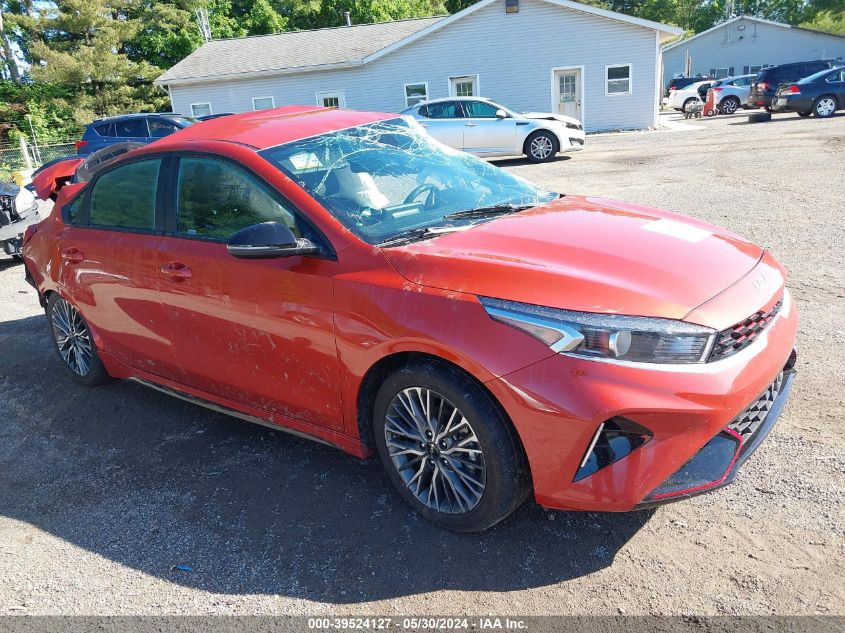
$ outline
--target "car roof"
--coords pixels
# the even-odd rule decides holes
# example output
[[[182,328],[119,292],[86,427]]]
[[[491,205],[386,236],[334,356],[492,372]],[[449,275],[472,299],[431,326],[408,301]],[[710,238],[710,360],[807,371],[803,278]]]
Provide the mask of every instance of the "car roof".
[[[419,103],[412,107],[415,107],[442,102],[455,101],[483,101],[491,103],[496,103],[487,97],[475,96],[455,96],[453,97],[445,97],[428,100]]]
[[[159,117],[170,118],[168,117],[188,118],[183,115],[177,113],[167,112],[156,112],[154,113],[129,113],[100,118],[92,121],[92,124],[97,124],[105,122],[111,122],[119,120],[140,118]]]
[[[249,146],[259,150],[318,135],[398,117],[397,113],[383,113],[336,109],[313,106],[287,106],[279,108],[242,113],[198,122],[160,139],[146,147],[150,148],[170,149],[189,148],[192,142],[203,141],[226,141]]]

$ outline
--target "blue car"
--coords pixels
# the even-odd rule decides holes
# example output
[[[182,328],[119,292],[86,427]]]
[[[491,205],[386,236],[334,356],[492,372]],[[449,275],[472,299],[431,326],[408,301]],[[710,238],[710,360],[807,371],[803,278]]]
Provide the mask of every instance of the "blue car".
[[[82,139],[76,142],[77,155],[87,155],[113,144],[127,142],[150,143],[194,123],[195,119],[172,113],[141,113],[121,115],[95,120],[87,126]]]

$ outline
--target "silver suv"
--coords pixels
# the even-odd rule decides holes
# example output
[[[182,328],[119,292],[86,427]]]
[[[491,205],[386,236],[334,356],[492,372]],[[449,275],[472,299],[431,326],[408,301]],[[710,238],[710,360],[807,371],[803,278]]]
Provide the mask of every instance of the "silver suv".
[[[716,100],[717,110],[723,114],[733,114],[741,107],[745,108],[749,107],[748,103],[751,83],[755,75],[752,74],[738,76],[725,78],[715,82],[709,89],[716,91]]]

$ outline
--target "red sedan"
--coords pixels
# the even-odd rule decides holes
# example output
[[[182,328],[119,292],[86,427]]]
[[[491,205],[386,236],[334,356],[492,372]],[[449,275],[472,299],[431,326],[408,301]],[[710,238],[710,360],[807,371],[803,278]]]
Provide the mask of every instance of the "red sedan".
[[[569,510],[626,511],[697,494],[727,484],[776,422],[794,377],[797,312],[785,287],[785,270],[769,253],[736,235],[700,221],[626,203],[550,192],[433,140],[412,120],[392,115],[291,106],[202,122],[101,166],[85,183],[69,183],[66,163],[39,175],[38,190],[57,199],[51,216],[27,232],[23,251],[28,278],[38,291],[59,357],[73,379],[90,387],[111,378],[131,379],[207,407],[329,443],[362,458],[378,453],[394,486],[415,509],[439,525],[462,531],[484,530],[506,517],[531,494],[543,506]]]

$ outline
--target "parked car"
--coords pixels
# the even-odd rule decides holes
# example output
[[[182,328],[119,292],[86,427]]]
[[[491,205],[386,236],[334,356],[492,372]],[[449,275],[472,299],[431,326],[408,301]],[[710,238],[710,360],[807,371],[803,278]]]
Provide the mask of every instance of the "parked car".
[[[38,208],[35,198],[29,190],[21,187],[14,183],[0,182],[0,250],[6,254],[20,260],[23,235],[29,226],[41,221],[43,217],[39,215]]]
[[[812,115],[822,118],[832,117],[837,109],[845,108],[845,68],[841,67],[833,70],[827,69],[791,84],[780,84],[774,104],[776,111],[793,111],[804,117]]]
[[[713,83],[712,79],[693,83],[682,89],[677,89],[671,92],[668,101],[668,106],[679,111],[684,111],[687,105],[693,103],[700,102],[705,100],[707,91]]]
[[[149,143],[173,133],[194,123],[195,119],[176,114],[166,113],[142,113],[123,115],[96,120],[86,126],[82,139],[76,142],[76,150],[79,155],[87,155],[112,144],[126,142]]]
[[[697,77],[678,77],[670,79],[667,85],[665,93],[665,97],[669,97],[673,91],[683,89],[693,84],[712,79],[709,77],[705,77],[699,76]]]
[[[533,112],[518,113],[488,99],[475,97],[452,97],[422,102],[406,110],[402,114],[414,117],[437,140],[451,147],[484,157],[526,155],[531,162],[543,162],[551,160],[559,153],[581,150],[584,146],[585,136],[581,122],[574,118],[558,114]]]
[[[637,205],[546,190],[473,156],[436,143],[411,117],[300,106],[206,122],[125,154],[85,183],[64,185],[48,219],[27,231],[24,247],[26,273],[46,311],[53,346],[69,377],[91,387],[111,377],[129,379],[212,409],[324,441],[361,458],[377,453],[398,493],[418,512],[441,526],[465,532],[487,528],[510,514],[529,494],[551,509],[627,511],[688,497],[727,484],[774,425],[789,392],[794,374],[797,310],[785,286],[785,271],[770,253],[732,233],[700,221]]]
[[[750,85],[755,75],[749,74],[740,76],[726,78],[717,81],[712,84],[709,90],[713,90],[716,96],[715,101],[718,111],[723,114],[732,114],[742,107],[748,107],[748,99],[750,92]]]
[[[752,83],[749,98],[749,105],[763,107],[769,112],[773,112],[772,103],[779,85],[785,83],[792,83],[826,69],[830,69],[837,64],[827,60],[817,60],[805,62],[799,62],[767,67],[758,72]]]

